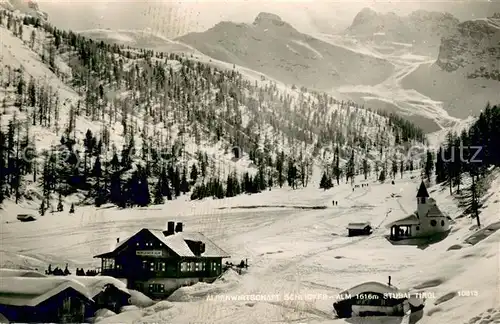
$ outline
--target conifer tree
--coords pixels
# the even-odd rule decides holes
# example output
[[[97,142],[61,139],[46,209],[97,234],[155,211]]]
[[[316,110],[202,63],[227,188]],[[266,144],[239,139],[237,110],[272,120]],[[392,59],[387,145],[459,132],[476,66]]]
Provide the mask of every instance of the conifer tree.
[[[434,166],[434,161],[432,152],[429,149],[426,154],[426,160],[424,169],[425,175],[429,181],[431,180],[432,170],[433,172]]]
[[[164,197],[162,191],[162,186],[161,179],[159,179],[155,187],[154,192],[154,204],[157,205],[164,204]]]

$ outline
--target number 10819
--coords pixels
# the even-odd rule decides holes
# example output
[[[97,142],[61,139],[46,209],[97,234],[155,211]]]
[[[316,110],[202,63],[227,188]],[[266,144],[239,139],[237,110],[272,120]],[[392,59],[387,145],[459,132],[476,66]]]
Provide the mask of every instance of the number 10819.
[[[458,296],[463,297],[477,297],[479,295],[478,291],[474,290],[462,290],[458,291]]]

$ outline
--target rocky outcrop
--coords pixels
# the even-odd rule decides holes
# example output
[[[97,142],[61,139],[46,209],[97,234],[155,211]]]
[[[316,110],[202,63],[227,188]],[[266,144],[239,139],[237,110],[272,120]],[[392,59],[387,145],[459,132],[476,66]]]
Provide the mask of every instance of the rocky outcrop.
[[[17,10],[22,13],[27,14],[34,17],[37,17],[43,20],[48,20],[48,14],[40,10],[39,6],[37,2],[33,0],[5,0],[0,2],[0,6],[10,10]]]
[[[371,9],[365,8],[356,15],[351,25],[346,31],[347,35],[376,42],[396,42],[412,44],[417,50],[427,48],[431,51],[437,52],[441,38],[449,35],[453,33],[460,21],[449,13],[436,12],[421,10],[415,11],[407,16],[400,16],[393,13],[378,13]]]
[[[464,69],[471,79],[481,77],[497,79],[497,72],[500,67],[498,62],[500,62],[500,19],[494,16],[489,18],[467,21],[458,25],[454,34],[448,37],[442,39],[436,64],[442,69],[448,72],[452,72],[460,69]]]

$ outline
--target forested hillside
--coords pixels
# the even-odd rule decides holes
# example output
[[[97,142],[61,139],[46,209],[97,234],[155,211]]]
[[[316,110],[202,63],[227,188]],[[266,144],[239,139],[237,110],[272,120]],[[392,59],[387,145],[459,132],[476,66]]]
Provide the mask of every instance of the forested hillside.
[[[61,209],[66,196],[79,197],[79,203],[112,203],[123,207],[156,204],[190,193],[192,199],[229,197],[242,193],[254,193],[276,186],[308,186],[314,164],[322,166],[327,172],[348,177],[364,171],[362,164],[377,166],[391,158],[387,149],[395,144],[408,145],[424,141],[423,131],[395,115],[382,115],[351,103],[340,102],[327,95],[302,89],[290,89],[269,81],[253,80],[237,71],[236,67],[224,69],[200,61],[198,57],[133,49],[97,42],[72,32],[59,30],[39,19],[3,11],[0,15],[0,39],[2,43],[1,91],[0,172],[0,202],[7,198],[18,201],[25,198],[40,200],[42,214],[56,202]]]
[[[428,151],[424,171],[428,178],[435,172],[436,183],[448,185],[450,194],[455,194],[463,206],[466,213],[477,219],[478,226],[480,223],[480,211],[483,206],[483,196],[488,186],[488,177],[491,167],[500,167],[500,155],[496,149],[500,144],[500,106],[491,107],[489,103],[469,129],[464,130],[459,134],[449,132],[445,143],[435,152]]]

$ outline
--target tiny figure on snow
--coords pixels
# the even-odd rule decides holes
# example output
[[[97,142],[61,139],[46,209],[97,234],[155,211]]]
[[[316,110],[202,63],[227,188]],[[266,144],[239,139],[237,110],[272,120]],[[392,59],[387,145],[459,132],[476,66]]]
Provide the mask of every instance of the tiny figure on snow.
[[[74,203],[72,203],[70,207],[69,213],[72,214],[75,212]]]
[[[62,212],[64,209],[63,205],[61,201],[60,200],[57,206],[57,210],[58,212]]]
[[[40,216],[44,216],[46,208],[45,207],[45,203],[43,200],[42,202],[39,209]]]
[[[52,268],[50,263],[47,270],[46,269],[46,274],[49,275],[53,274],[52,273]]]

